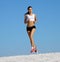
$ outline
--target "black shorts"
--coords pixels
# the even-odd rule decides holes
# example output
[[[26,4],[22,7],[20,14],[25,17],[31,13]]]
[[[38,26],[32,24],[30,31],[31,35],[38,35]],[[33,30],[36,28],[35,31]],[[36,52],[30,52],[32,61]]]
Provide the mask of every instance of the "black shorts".
[[[27,31],[32,31],[33,28],[37,29],[36,28],[36,26],[28,27],[29,26],[26,27]]]

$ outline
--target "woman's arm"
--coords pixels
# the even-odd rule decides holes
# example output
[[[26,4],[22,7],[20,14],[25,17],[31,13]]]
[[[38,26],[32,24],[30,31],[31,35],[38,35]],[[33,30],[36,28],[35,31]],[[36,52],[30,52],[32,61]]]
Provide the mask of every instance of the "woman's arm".
[[[36,14],[35,16],[35,23],[37,21]]]
[[[27,23],[26,18],[27,18],[25,14],[24,17],[24,23],[26,24]]]
[[[35,19],[34,23],[38,22],[37,21],[36,15],[35,14]]]

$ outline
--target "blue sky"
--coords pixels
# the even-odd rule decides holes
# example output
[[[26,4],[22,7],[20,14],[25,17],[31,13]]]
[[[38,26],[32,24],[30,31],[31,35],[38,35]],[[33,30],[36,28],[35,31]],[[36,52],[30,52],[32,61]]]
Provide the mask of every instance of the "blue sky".
[[[33,14],[34,12],[37,16],[38,22],[36,24],[36,28],[37,28],[35,33],[34,36],[35,44],[36,44],[39,51],[39,53],[43,53],[54,52],[60,52],[60,0],[38,0],[40,1],[34,0],[24,0],[26,1],[22,0],[0,0],[0,56],[6,56],[17,55],[21,55],[30,54],[30,51],[31,47],[30,43],[26,30],[26,25],[24,23],[24,13],[28,12],[27,11],[27,7],[31,5],[33,8]]]

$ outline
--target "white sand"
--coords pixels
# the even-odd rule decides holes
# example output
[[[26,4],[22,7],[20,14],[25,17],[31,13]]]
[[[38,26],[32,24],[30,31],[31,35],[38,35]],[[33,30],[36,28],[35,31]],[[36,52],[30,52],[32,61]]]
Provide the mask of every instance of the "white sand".
[[[25,55],[13,56],[4,57],[0,57],[0,62],[60,62],[60,53],[46,53],[44,54],[37,54]]]

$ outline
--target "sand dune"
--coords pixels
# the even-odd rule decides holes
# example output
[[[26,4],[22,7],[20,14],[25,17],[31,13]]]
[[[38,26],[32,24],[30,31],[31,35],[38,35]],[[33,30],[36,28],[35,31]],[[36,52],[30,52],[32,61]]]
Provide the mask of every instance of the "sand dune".
[[[13,56],[4,57],[0,57],[0,62],[60,62],[60,52],[56,53],[58,52],[54,53],[50,53],[40,54],[35,54],[25,55]]]

